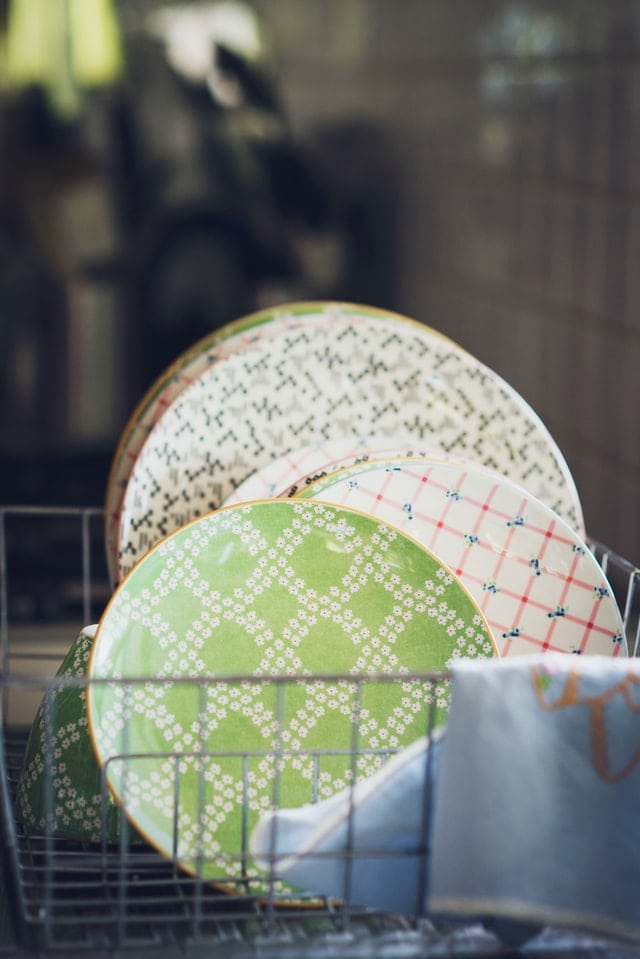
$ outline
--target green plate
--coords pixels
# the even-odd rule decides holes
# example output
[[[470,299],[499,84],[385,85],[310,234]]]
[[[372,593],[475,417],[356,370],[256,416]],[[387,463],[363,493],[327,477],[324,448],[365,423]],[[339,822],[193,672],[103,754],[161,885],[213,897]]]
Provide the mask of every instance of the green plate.
[[[103,787],[102,774],[95,758],[88,732],[85,702],[85,681],[87,664],[96,629],[95,625],[83,628],[72,644],[38,709],[30,731],[18,784],[16,802],[17,818],[29,834],[46,834],[63,838],[96,842],[105,838],[112,842],[119,839],[121,812],[108,792]]]
[[[434,710],[439,723],[446,717],[447,689],[418,680],[414,674],[445,669],[456,656],[494,656],[490,629],[474,601],[447,567],[409,536],[361,512],[316,502],[272,500],[241,504],[207,514],[168,536],[140,561],[117,589],[99,624],[89,666],[88,718],[94,746],[110,787],[139,833],[188,871],[237,891],[260,888],[259,871],[247,858],[247,839],[261,812],[276,803],[291,807],[331,794],[379,768],[387,754],[424,734]],[[362,688],[348,677],[371,677]]]

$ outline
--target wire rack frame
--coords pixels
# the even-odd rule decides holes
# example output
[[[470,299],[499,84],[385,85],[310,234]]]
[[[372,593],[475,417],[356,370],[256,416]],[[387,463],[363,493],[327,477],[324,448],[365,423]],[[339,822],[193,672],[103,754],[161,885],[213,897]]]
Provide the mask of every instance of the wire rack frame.
[[[291,897],[277,890],[274,881],[257,891],[246,879],[211,884],[180,868],[175,857],[162,857],[149,844],[136,842],[135,834],[122,817],[119,842],[73,842],[48,833],[28,836],[14,815],[15,794],[26,741],[26,727],[12,722],[8,700],[28,695],[39,699],[66,684],[82,684],[82,680],[53,679],[61,651],[43,646],[25,651],[17,640],[32,626],[46,634],[56,626],[37,610],[11,608],[20,548],[20,525],[37,530],[64,525],[74,553],[72,584],[68,591],[75,621],[87,624],[98,618],[109,592],[107,570],[101,559],[102,512],[99,508],[43,507],[0,508],[0,630],[2,747],[0,751],[0,795],[4,845],[4,865],[0,879],[5,907],[0,913],[0,956],[13,954],[12,950],[38,949],[40,954],[68,952],[113,956],[135,952],[165,956],[206,954],[217,959],[272,954],[284,959],[288,956],[341,955],[402,956],[469,953],[500,956],[504,947],[488,930],[474,930],[471,944],[467,928],[434,925],[422,915],[423,889],[417,889],[415,915],[407,917],[388,916],[350,906],[348,867],[343,894],[338,901],[309,901],[304,909],[291,907]],[[630,655],[638,655],[640,646],[638,567],[602,544],[593,541],[589,544],[611,583],[622,613]],[[309,800],[315,802],[323,762],[340,752],[328,750],[313,755],[314,775]],[[351,677],[356,714],[362,685],[373,681],[394,682],[408,677]],[[425,833],[412,855],[426,857],[429,836]],[[239,846],[238,859],[246,858],[247,832],[245,824]],[[281,711],[290,678],[278,681]],[[442,674],[412,677],[426,683],[442,683]],[[357,736],[344,759],[353,763],[358,751]],[[36,664],[41,674],[36,677],[24,675],[24,666]],[[431,735],[435,718],[430,714],[425,717],[425,735]],[[244,757],[246,777],[251,763],[265,752]],[[65,606],[55,611],[66,625],[70,613]],[[273,806],[278,806],[278,776],[273,783]],[[104,784],[104,807],[109,802]],[[326,681],[346,680],[336,675]],[[283,743],[276,744],[284,757]]]
[[[294,908],[291,890],[278,888],[278,882],[268,874],[259,879],[247,871],[249,825],[244,817],[236,851],[227,852],[227,871],[217,862],[213,862],[219,873],[208,871],[206,882],[198,878],[209,860],[203,848],[197,874],[182,871],[177,863],[179,803],[175,802],[173,855],[161,857],[122,818],[119,841],[109,840],[105,827],[99,841],[78,844],[47,833],[31,836],[11,816],[4,826],[15,854],[18,910],[27,933],[37,933],[39,943],[52,948],[96,948],[105,942],[122,948],[143,947],[184,937],[191,943],[222,942],[232,932],[247,939],[262,936],[293,935],[297,938],[328,931],[365,930],[369,933],[388,929],[417,928],[423,918],[424,876],[416,888],[416,915],[402,920],[374,914],[350,905],[350,866],[355,854],[349,840],[344,852],[346,868],[339,904],[296,892]],[[351,781],[356,782],[355,764],[363,755],[355,734],[350,748],[307,751],[286,749],[277,734],[266,749],[249,751],[210,750],[189,754],[168,752],[161,757],[175,766],[174,784],[179,781],[178,768],[185,758],[196,758],[203,765],[230,758],[243,764],[243,793],[247,795],[252,771],[266,757],[274,763],[271,806],[279,806],[280,766],[290,758],[303,756],[313,762],[308,801],[317,801],[324,763],[338,759],[352,772]],[[363,685],[375,683],[442,683],[440,674],[414,676],[348,677],[353,694],[354,730]],[[6,763],[7,803],[13,802],[19,770],[20,742],[8,739],[6,749],[15,748]],[[284,678],[249,680],[277,687],[277,712],[284,716],[287,690],[301,681]],[[47,682],[47,691],[86,685],[86,680],[67,678]],[[424,864],[429,839],[426,833],[406,855],[416,857]],[[209,693],[213,679],[189,680],[185,684]],[[148,756],[123,753],[109,761],[137,763]],[[224,677],[224,685],[247,686],[247,677]],[[328,687],[346,680],[341,674],[322,676]],[[368,750],[368,755],[386,759],[392,750]],[[46,803],[48,814],[53,814],[53,790],[49,788]],[[130,679],[121,683],[133,695],[138,681]],[[109,799],[103,784],[103,826]],[[426,733],[433,727],[433,714],[426,713]],[[45,759],[44,782],[52,782]],[[385,849],[371,852],[384,861]],[[48,723],[55,725],[54,705]],[[18,690],[23,686],[17,679],[11,685]],[[149,678],[139,681],[149,688]]]

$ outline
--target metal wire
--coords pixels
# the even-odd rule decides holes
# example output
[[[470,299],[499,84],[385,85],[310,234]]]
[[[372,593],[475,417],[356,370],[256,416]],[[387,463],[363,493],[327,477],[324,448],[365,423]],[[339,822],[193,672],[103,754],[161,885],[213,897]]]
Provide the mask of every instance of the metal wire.
[[[221,872],[218,886],[181,872],[147,845],[135,846],[125,831],[118,844],[91,844],[59,839],[52,835],[28,836],[18,826],[15,852],[19,885],[22,893],[25,922],[40,944],[51,950],[104,947],[105,943],[119,948],[144,947],[185,939],[193,943],[216,943],[229,937],[247,941],[257,933],[269,936],[285,929],[299,941],[327,929],[347,931],[355,921],[357,927],[392,929],[406,926],[401,920],[373,915],[349,906],[340,909],[308,896],[314,907],[306,914],[291,909],[283,911],[277,894],[272,890],[253,893],[250,881],[235,880],[235,894],[229,892],[230,880]],[[23,744],[14,738],[13,764],[6,782],[15,787]],[[266,750],[245,756],[245,790],[252,761],[268,754]],[[343,755],[350,760],[350,751],[325,751],[313,757],[321,766],[323,758]],[[245,857],[248,838],[244,824],[239,857]],[[219,751],[211,756],[228,755]],[[292,751],[282,750],[283,757]]]
[[[289,956],[417,956],[469,953],[469,942],[455,929],[433,926],[420,914],[425,890],[430,795],[426,790],[422,834],[415,855],[421,856],[414,917],[402,918],[365,911],[350,902],[351,868],[355,858],[352,797],[347,822],[347,857],[342,899],[335,903],[300,894],[298,908],[292,908],[291,895],[283,894],[272,877],[266,876],[259,887],[246,873],[250,823],[243,817],[237,855],[239,871],[205,881],[178,867],[179,776],[175,774],[175,816],[173,857],[162,856],[138,836],[122,816],[118,842],[108,840],[106,822],[108,803],[107,770],[103,770],[102,840],[83,842],[59,838],[50,831],[30,836],[12,813],[29,723],[11,721],[14,701],[49,693],[52,708],[45,711],[47,729],[55,727],[55,691],[86,683],[85,679],[52,678],[61,649],[48,649],[46,636],[58,623],[67,624],[70,609],[88,625],[108,595],[108,575],[95,556],[102,548],[99,508],[7,507],[0,509],[0,695],[1,700],[0,801],[5,864],[2,877],[13,904],[14,937],[21,949],[38,949],[40,955],[105,951],[111,958],[125,953],[179,955],[201,946],[212,959],[238,958],[263,954],[285,959]],[[77,581],[68,587],[69,607],[61,605],[53,622],[40,616],[25,624],[20,611],[13,615],[14,564],[20,547],[19,524],[35,524],[43,533],[49,524],[68,523],[77,559]],[[415,680],[435,684],[447,677],[437,674],[415,676],[348,676],[334,674],[321,677],[324,683],[347,681],[351,690],[352,736],[348,749],[317,750],[307,754],[310,763],[309,802],[319,801],[323,764],[339,755],[347,765],[354,786],[361,747],[358,718],[365,684]],[[280,764],[292,754],[282,737],[290,677],[224,677],[224,683],[270,683],[276,686],[275,733],[267,751],[206,751],[204,739],[199,742],[199,757],[235,756],[241,763],[246,810],[252,765],[268,754],[275,758],[271,805],[280,806]],[[630,651],[636,656],[640,649],[638,568],[600,543],[590,543],[612,585],[622,613]],[[29,629],[44,637],[42,649],[24,650],[19,640]],[[197,691],[200,715],[204,713],[209,678],[188,679]],[[483,955],[499,955],[503,947],[492,937],[474,942]],[[425,734],[430,735],[436,721],[433,705],[425,716]],[[137,682],[150,682],[148,678],[121,680],[130,695]],[[25,675],[24,666],[42,663],[41,675]],[[204,810],[203,778],[197,802],[199,820]],[[197,858],[200,866],[207,856],[200,840]],[[46,801],[53,807],[53,789],[49,781]],[[385,760],[391,751],[371,750]],[[168,754],[178,768],[181,756]],[[168,677],[156,680],[161,684],[176,681]],[[425,784],[432,775],[426,763]]]

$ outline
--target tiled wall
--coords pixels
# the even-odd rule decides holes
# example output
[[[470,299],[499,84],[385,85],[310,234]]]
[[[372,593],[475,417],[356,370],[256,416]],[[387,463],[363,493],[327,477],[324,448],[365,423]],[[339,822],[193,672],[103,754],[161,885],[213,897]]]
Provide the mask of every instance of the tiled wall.
[[[297,137],[326,139],[328,131],[355,128],[366,131],[374,150],[337,149],[333,157],[337,177],[369,185],[393,216],[381,217],[378,248],[392,267],[390,284],[381,288],[376,270],[358,281],[357,297],[404,312],[442,330],[507,378],[540,414],[566,455],[581,494],[589,533],[640,563],[640,4],[625,0],[529,0],[264,0],[259,4],[271,25],[279,58],[283,97]]]

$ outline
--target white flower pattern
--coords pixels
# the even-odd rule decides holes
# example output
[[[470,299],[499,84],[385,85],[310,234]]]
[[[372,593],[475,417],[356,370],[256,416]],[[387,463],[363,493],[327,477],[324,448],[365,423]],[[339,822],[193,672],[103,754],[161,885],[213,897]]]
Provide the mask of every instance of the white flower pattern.
[[[144,837],[171,856],[175,843],[182,866],[205,876],[240,876],[243,822],[273,804],[276,775],[280,801],[290,804],[330,795],[353,778],[372,774],[381,764],[380,750],[394,750],[423,735],[436,697],[440,721],[446,713],[447,694],[435,696],[430,682],[354,680],[361,676],[389,676],[447,668],[458,650],[469,656],[494,655],[487,623],[457,580],[430,554],[386,524],[327,504],[281,500],[235,507],[207,515],[174,534],[143,559],[116,594],[99,629],[91,676],[112,679],[150,674],[156,677],[139,685],[95,684],[88,695],[91,721],[99,756],[107,761],[110,784]],[[322,672],[355,676],[334,681],[322,678]],[[203,637],[197,656],[188,637]],[[221,576],[218,564],[223,553],[227,561]],[[272,677],[296,677],[286,685]],[[252,678],[231,680],[241,672]],[[361,755],[352,758],[354,743]]]

